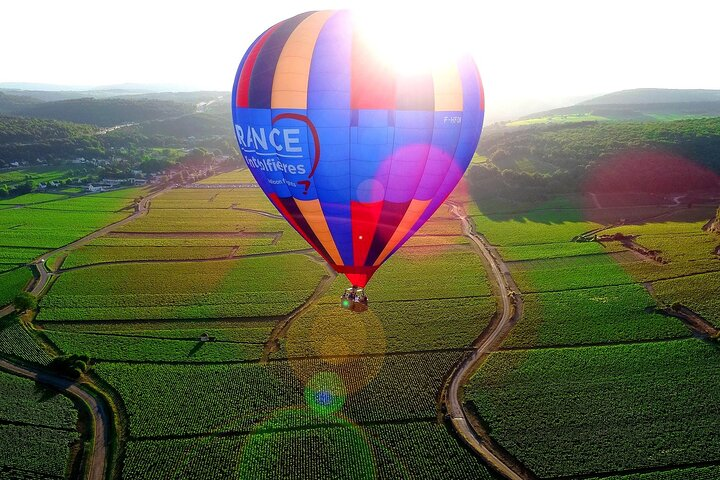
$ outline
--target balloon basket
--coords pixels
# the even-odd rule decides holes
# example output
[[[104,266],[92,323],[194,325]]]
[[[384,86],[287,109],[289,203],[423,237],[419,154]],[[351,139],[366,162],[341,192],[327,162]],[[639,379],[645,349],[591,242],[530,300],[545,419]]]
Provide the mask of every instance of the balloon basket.
[[[353,287],[347,288],[341,297],[341,307],[356,313],[365,312],[368,308],[368,299],[363,288],[354,286]]]

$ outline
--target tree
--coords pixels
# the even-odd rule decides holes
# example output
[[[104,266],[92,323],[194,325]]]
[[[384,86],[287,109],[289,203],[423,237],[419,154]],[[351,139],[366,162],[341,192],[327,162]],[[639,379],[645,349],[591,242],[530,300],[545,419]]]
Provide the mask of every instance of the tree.
[[[30,293],[26,292],[20,292],[14,297],[13,304],[16,310],[20,312],[24,312],[24,311],[37,308],[37,298]]]

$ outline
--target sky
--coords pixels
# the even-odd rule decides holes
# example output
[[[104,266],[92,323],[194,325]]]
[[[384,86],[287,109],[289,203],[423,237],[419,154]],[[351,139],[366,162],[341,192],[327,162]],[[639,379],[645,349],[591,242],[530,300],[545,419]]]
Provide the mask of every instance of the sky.
[[[634,0],[572,1],[550,0],[522,1],[518,0],[420,1],[366,0],[362,1],[298,0],[230,1],[88,0],[3,0],[3,20],[0,30],[0,82],[27,82],[69,85],[98,86],[131,83],[171,85],[183,89],[230,90],[238,63],[253,39],[272,24],[308,10],[354,8],[388,43],[399,42],[408,50],[407,38],[419,38],[418,46],[441,45],[433,52],[463,48],[475,57],[485,86],[488,112],[495,108],[511,108],[515,102],[536,103],[539,109],[618,90],[643,87],[720,89],[720,62],[716,62],[716,24],[720,8],[709,0],[657,1]]]

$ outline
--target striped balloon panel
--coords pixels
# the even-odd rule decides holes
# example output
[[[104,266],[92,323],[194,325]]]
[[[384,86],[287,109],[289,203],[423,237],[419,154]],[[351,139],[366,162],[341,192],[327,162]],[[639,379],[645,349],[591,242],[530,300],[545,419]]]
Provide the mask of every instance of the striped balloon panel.
[[[348,11],[319,11],[301,14],[269,28],[251,45],[239,65],[233,89],[233,117],[238,145],[252,174],[277,209],[321,256],[355,285],[364,286],[378,267],[422,226],[447,198],[466,170],[477,145],[483,121],[484,99],[480,78],[473,60],[467,56],[448,66],[413,74],[398,73],[368,46]]]

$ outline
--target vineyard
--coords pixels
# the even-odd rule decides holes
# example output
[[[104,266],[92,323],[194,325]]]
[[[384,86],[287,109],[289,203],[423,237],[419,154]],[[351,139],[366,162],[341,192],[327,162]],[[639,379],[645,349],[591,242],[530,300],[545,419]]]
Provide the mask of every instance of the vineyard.
[[[589,348],[547,349],[493,354],[469,385],[470,399],[480,415],[491,425],[493,436],[541,477],[583,475],[706,461],[720,451],[720,440],[715,430],[716,406],[720,404],[720,369],[718,349],[693,339],[679,341]]]
[[[333,426],[247,435],[203,437],[193,439],[129,441],[126,455],[124,477],[142,480],[160,478],[218,478],[237,479],[248,478],[271,479],[293,477],[312,479],[334,478],[341,479],[363,479],[368,478],[399,479],[478,478],[484,480],[492,478],[483,465],[456,441],[447,431],[444,426],[429,422],[375,425],[361,429],[338,417]],[[270,419],[281,423],[290,414],[281,414]],[[441,463],[435,458],[444,458]]]
[[[96,372],[121,394],[130,418],[130,435],[135,438],[224,432],[247,433],[253,430],[255,425],[274,412],[290,407],[304,406],[304,382],[320,372],[329,371],[339,375],[348,391],[341,413],[354,423],[434,419],[436,415],[436,395],[445,376],[458,358],[457,352],[395,355],[348,359],[343,361],[299,359],[259,364],[206,365],[199,366],[102,363],[95,367]],[[313,424],[324,424],[324,415],[316,414],[308,420]]]
[[[641,285],[624,285],[617,287],[605,287],[549,293],[531,294],[524,295],[524,317],[511,332],[503,347],[526,347],[624,342],[685,337],[690,336],[690,331],[675,318],[660,315],[652,312],[656,302]]]
[[[720,239],[701,230],[706,207],[680,210],[652,207],[631,212],[626,208],[571,210],[545,207],[535,210],[509,214],[486,214],[480,209],[474,219],[503,257],[511,261],[508,265],[523,296],[523,316],[509,334],[500,352],[491,354],[466,387],[468,406],[483,420],[493,438],[539,477],[569,477],[600,475],[604,478],[642,480],[646,479],[715,478],[718,468],[690,465],[718,461],[712,417],[717,415],[720,360],[716,346],[691,338],[694,333],[676,318],[655,313],[658,305],[681,302],[717,321],[716,287],[720,265],[713,251]],[[668,263],[656,262],[628,249],[619,242],[570,242],[576,235],[600,226],[582,221],[589,218],[611,224],[623,219],[624,225],[603,231],[602,236],[631,235],[642,248],[657,250]],[[656,222],[641,221],[643,213],[663,219]],[[622,473],[639,469],[653,470],[647,474]],[[667,467],[679,464],[690,466],[674,470]]]
[[[189,318],[228,318],[274,316],[288,313],[310,295],[315,287],[312,283],[306,283],[299,289],[294,280],[298,275],[316,284],[324,273],[322,266],[302,255],[284,256],[217,261],[201,263],[147,263],[104,265],[65,272],[55,284],[49,295],[42,302],[38,321],[96,320],[139,320]]]
[[[46,478],[50,477],[63,478],[68,470],[68,459],[70,455],[70,445],[80,437],[75,429],[78,416],[72,401],[65,397],[38,386],[31,380],[20,378],[4,373],[0,373],[0,449],[3,453],[0,457],[0,478]]]

